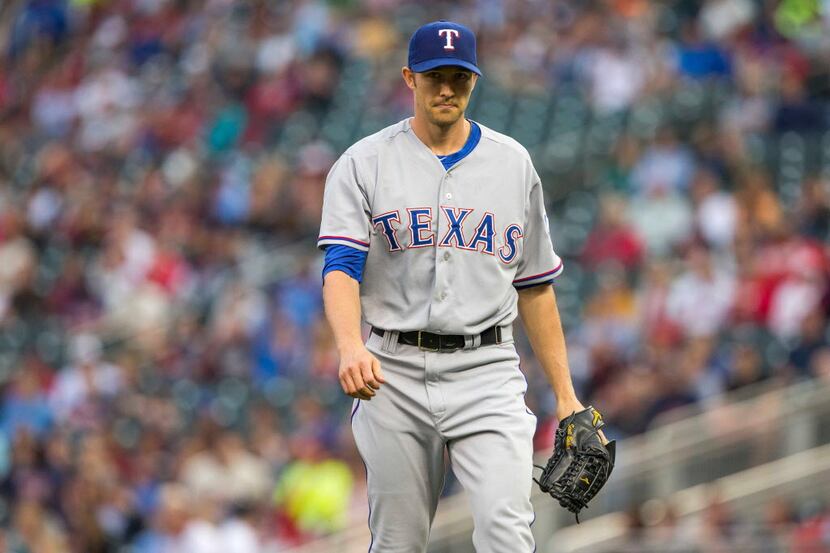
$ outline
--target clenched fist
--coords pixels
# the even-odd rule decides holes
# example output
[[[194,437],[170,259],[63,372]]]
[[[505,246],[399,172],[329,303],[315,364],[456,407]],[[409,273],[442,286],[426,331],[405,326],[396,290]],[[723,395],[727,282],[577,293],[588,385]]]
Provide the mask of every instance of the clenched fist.
[[[339,379],[344,392],[351,397],[368,401],[375,396],[376,392],[385,381],[379,361],[361,344],[345,350],[340,351]]]

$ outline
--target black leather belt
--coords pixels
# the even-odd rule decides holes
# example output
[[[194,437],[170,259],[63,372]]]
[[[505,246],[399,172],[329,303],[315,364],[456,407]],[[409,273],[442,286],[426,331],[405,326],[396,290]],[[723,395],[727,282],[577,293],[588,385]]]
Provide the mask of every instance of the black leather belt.
[[[416,346],[423,350],[437,352],[449,352],[464,348],[466,344],[465,335],[449,335],[437,334],[424,331],[399,332],[398,339],[398,343],[414,346]],[[481,346],[497,344],[501,343],[502,339],[501,327],[495,326],[484,331],[479,335]],[[372,332],[377,335],[382,337],[386,332],[382,329],[372,327]]]

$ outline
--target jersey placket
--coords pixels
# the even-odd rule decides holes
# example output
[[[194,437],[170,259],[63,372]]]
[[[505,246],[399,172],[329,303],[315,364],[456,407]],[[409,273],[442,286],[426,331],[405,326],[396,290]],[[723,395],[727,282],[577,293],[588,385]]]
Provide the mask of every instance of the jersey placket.
[[[439,246],[443,236],[450,231],[449,221],[442,215],[442,207],[458,208],[452,184],[458,179],[454,175],[454,166],[443,175],[439,186],[438,195],[436,235],[435,260],[435,280],[430,301],[431,305],[429,319],[429,327],[437,332],[443,332],[451,320],[452,312],[452,289],[454,273],[453,266],[454,254],[453,247]]]

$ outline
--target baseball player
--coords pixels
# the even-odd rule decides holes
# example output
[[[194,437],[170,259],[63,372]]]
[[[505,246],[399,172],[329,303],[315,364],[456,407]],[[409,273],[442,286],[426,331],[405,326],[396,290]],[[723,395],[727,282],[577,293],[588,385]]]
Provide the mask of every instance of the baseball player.
[[[562,272],[563,264],[552,248],[540,181],[527,151],[515,141],[463,116],[481,71],[477,65],[475,36],[467,26],[442,20],[419,27],[410,40],[408,62],[401,75],[413,95],[414,115],[356,143],[341,156],[328,174],[318,246],[325,248],[324,305],[340,354],[339,380],[345,393],[355,398],[351,421],[355,441],[366,466],[370,509],[371,553],[424,553],[445,476],[444,451],[470,498],[475,525],[473,540],[477,553],[530,553],[535,550],[531,529],[532,442],[537,420],[523,401],[527,386],[512,339],[512,322],[520,314],[534,350],[554,389],[560,418],[583,409],[574,392],[567,363],[564,339],[551,282]],[[366,343],[361,338],[361,315],[372,328]]]

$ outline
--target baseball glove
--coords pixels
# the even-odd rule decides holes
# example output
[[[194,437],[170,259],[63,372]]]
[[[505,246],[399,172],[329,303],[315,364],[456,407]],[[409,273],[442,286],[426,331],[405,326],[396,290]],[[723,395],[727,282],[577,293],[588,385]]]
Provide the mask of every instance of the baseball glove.
[[[543,471],[539,479],[535,480],[544,493],[549,493],[564,508],[575,514],[577,523],[579,513],[601,489],[609,478],[615,463],[615,440],[604,445],[598,431],[605,425],[598,410],[589,406],[586,410],[574,413],[561,421],[555,435],[554,451],[544,467],[535,465]]]

